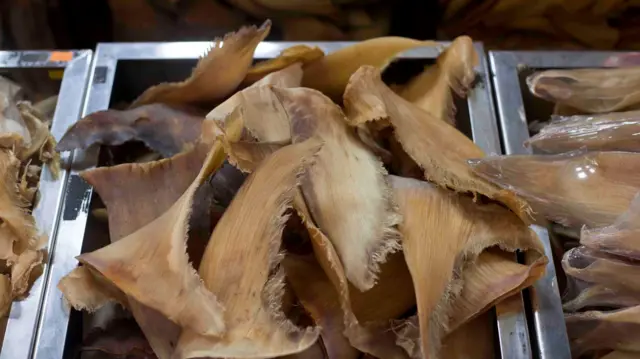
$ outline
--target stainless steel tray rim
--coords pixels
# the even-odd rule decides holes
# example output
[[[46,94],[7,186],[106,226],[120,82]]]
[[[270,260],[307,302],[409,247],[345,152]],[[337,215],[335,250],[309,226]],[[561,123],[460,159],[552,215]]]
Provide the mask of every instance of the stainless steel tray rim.
[[[46,247],[49,252],[49,257],[45,259],[44,273],[35,282],[26,300],[13,303],[9,316],[4,340],[0,354],[0,358],[30,358],[32,347],[24,343],[35,343],[37,339],[37,328],[41,319],[41,310],[46,302],[50,282],[49,278],[51,266],[54,260],[52,253],[55,252],[57,227],[68,174],[64,166],[69,163],[69,154],[61,154],[62,171],[59,178],[54,179],[47,166],[43,167],[38,188],[40,199],[32,211],[39,231],[48,237]],[[0,51],[0,68],[65,68],[51,127],[52,134],[58,141],[69,126],[79,119],[84,102],[84,98],[93,50],[72,50],[73,58],[69,61],[44,61],[40,59],[49,59],[54,51],[28,51],[24,52]],[[30,58],[39,61],[26,64],[21,54],[28,54]]]

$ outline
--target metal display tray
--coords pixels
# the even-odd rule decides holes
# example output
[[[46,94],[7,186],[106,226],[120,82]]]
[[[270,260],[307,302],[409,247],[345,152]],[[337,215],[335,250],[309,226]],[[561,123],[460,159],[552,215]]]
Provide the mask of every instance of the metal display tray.
[[[86,113],[107,109],[122,101],[131,101],[149,86],[162,82],[181,80],[189,75],[198,58],[212,46],[210,42],[175,42],[171,43],[111,43],[99,44],[96,50],[87,98]],[[98,166],[98,148],[85,151],[75,150],[73,156],[73,162],[67,189],[57,235],[66,245],[57,247],[54,256],[57,260],[52,265],[50,279],[54,284],[78,264],[74,257],[85,251],[97,248],[108,243],[96,243],[93,237],[84,234],[92,228],[89,213],[92,202],[92,188],[79,177],[78,171]],[[475,44],[481,60],[476,69],[478,81],[466,100],[459,99],[456,104],[458,128],[477,143],[486,153],[501,153],[498,127],[492,100],[492,93],[487,64],[482,44]],[[71,355],[70,351],[81,339],[82,315],[65,307],[61,293],[54,286],[50,286],[46,304],[43,308],[43,322],[34,345],[33,359],[59,359]],[[527,359],[531,349],[526,328],[525,312],[522,297],[518,296],[505,308],[496,310],[499,348],[503,359]],[[425,65],[434,63],[435,59],[448,43],[444,42],[440,46],[419,48],[404,52],[383,74],[383,78],[392,82],[404,81],[423,70]],[[283,49],[302,43],[288,42],[261,42],[256,50],[254,57],[257,61],[276,57]],[[317,46],[328,53],[353,44],[349,42],[307,42],[306,45]]]
[[[593,51],[586,52],[570,51],[490,51],[488,56],[491,70],[503,146],[506,154],[531,154],[531,150],[522,145],[530,137],[529,124],[533,121],[548,120],[553,110],[553,104],[537,98],[530,93],[525,82],[527,76],[537,70],[604,67],[607,62],[615,65],[615,61],[607,61],[621,52]],[[558,281],[556,274],[556,264],[561,258],[554,258],[552,250],[558,242],[553,233],[540,226],[534,226],[545,247],[546,254],[549,259],[546,275],[532,286],[529,292],[533,322],[533,331],[537,346],[536,357],[542,359],[571,359],[569,343],[566,331]]]
[[[64,244],[57,241],[56,231],[69,174],[68,167],[71,159],[68,153],[61,156],[62,169],[59,177],[55,180],[46,166],[43,167],[38,188],[39,198],[33,210],[36,225],[40,233],[46,234],[47,240],[46,248],[50,255],[46,260],[42,276],[36,280],[27,299],[13,303],[7,320],[2,347],[0,353],[0,359],[26,359],[31,357],[33,348],[32,344],[38,342],[39,329],[42,324],[41,308],[46,304],[50,287],[56,284],[50,280],[52,264],[55,260],[56,249]],[[76,50],[72,51],[0,51],[0,75],[10,78],[22,86],[29,87],[28,80],[38,79],[37,83],[58,93],[58,99],[51,127],[52,134],[58,141],[68,128],[82,116],[87,82],[89,77],[93,52],[89,50]]]

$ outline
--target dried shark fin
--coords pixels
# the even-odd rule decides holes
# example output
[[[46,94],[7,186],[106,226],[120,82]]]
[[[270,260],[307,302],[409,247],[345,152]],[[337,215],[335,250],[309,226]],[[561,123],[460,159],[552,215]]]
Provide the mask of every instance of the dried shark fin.
[[[395,335],[393,331],[393,320],[406,312],[415,306],[415,296],[410,274],[407,268],[401,253],[395,253],[381,267],[379,282],[369,291],[361,292],[348,283],[344,270],[337,253],[333,245],[319,228],[312,222],[310,213],[300,193],[294,200],[294,206],[309,234],[316,258],[318,262],[339,294],[339,299],[342,307],[345,330],[344,332],[352,346],[365,353],[382,358],[407,358],[404,350],[395,344]]]
[[[385,177],[386,172],[382,164],[357,138],[350,128],[346,125],[344,115],[338,106],[318,91],[306,88],[284,89],[272,89],[281,100],[291,120],[292,138],[294,143],[313,137],[322,139],[325,145],[319,154],[317,163],[309,172],[309,176],[302,181],[301,190],[314,221],[328,237],[336,249],[348,279],[361,291],[368,290],[375,284],[380,263],[384,263],[388,254],[398,251],[400,236],[394,227],[401,219],[396,213]]]
[[[79,256],[78,259],[84,264],[99,272],[121,290],[141,303],[158,311],[172,321],[181,326],[206,335],[218,335],[224,331],[223,310],[213,294],[206,289],[200,278],[190,264],[186,251],[187,227],[195,190],[223,163],[225,158],[221,142],[215,142],[195,179],[180,197],[169,209],[154,220],[118,241],[96,251]],[[174,293],[173,297],[166,294]]]
[[[624,152],[590,152],[579,151],[564,154],[544,156],[536,155],[496,156],[470,161],[470,165],[477,174],[501,187],[514,192],[529,202],[536,213],[567,227],[572,227],[585,225],[592,228],[609,225],[627,209],[640,187],[640,178],[637,174],[640,169],[640,154]]]
[[[18,189],[18,175],[20,163],[12,151],[0,149],[0,176],[3,184],[0,190],[0,218],[2,222],[0,229],[2,244],[3,251],[0,255],[0,259],[12,261],[16,259],[22,249],[35,247],[38,237],[33,217],[29,215],[27,208],[28,204],[24,199],[20,197]]]
[[[263,160],[276,151],[290,143],[290,141],[276,142],[252,142],[248,140],[244,140],[233,134],[228,136],[224,128],[214,120],[211,124],[217,137],[223,144],[224,150],[228,157],[228,162],[239,170],[245,173],[250,173],[254,171]],[[238,126],[242,127],[245,123],[255,120],[255,116],[247,120],[244,109],[244,105],[239,105],[226,120],[226,126],[233,122],[233,126]],[[271,133],[279,138],[278,130],[271,132],[258,132],[263,136],[268,138]],[[281,132],[283,136],[290,131],[287,129]],[[288,119],[284,118],[282,120],[288,122]]]
[[[242,127],[246,129],[250,136],[262,142],[274,142],[291,141],[290,125],[286,111],[273,92],[271,86],[287,88],[299,86],[302,76],[302,69],[300,64],[294,64],[281,70],[271,73],[249,87],[238,92],[226,101],[214,109],[207,115],[207,119],[215,120],[219,126],[225,127],[222,123],[230,120],[228,115],[235,111],[237,112],[231,118],[236,121],[240,121]]]
[[[405,99],[431,114],[435,117],[451,124],[455,124],[455,109],[453,93],[465,98],[476,77],[475,68],[479,62],[478,55],[474,48],[472,39],[467,36],[460,36],[455,39],[438,57],[435,65],[429,68],[406,84],[399,94]]]
[[[78,148],[85,149],[92,145],[97,144],[116,146],[132,140],[142,141],[148,147],[166,157],[170,157],[186,149],[187,145],[196,141],[199,137],[202,123],[204,116],[191,109],[173,107],[160,103],[154,103],[122,111],[116,110],[107,110],[95,112],[81,119],[69,128],[55,148],[59,151],[70,151]]]
[[[382,358],[408,358],[403,349],[395,343],[396,339],[393,329],[393,320],[409,310],[415,306],[415,296],[410,275],[401,253],[396,253],[390,257],[388,261],[382,265],[378,283],[370,291],[362,292],[348,283],[344,270],[334,246],[316,225],[311,220],[311,215],[305,204],[301,194],[294,199],[294,206],[309,234],[317,260],[339,295],[338,299],[342,308],[344,325],[344,333],[353,347],[365,353]],[[323,294],[334,298],[330,291]],[[336,318],[334,322],[340,319]]]
[[[324,56],[324,52],[318,47],[312,47],[305,45],[296,45],[283,50],[277,58],[260,62],[252,66],[248,71],[243,82],[244,85],[250,85],[258,81],[268,74],[285,68],[295,63],[299,63],[305,65],[319,59]]]
[[[427,182],[391,176],[390,180],[404,220],[399,227],[403,237],[403,251],[415,286],[420,332],[420,346],[423,357],[437,357],[444,337],[449,332],[480,313],[505,296],[511,294],[541,275],[545,263],[542,246],[534,233],[514,214],[496,204],[481,205],[474,203],[472,199],[435,187]],[[485,259],[494,259],[491,254],[483,251],[496,245],[504,250],[513,251],[517,249],[530,250],[536,253],[536,275],[529,275],[526,268],[513,270],[508,263]],[[485,261],[479,262],[479,255],[484,255]],[[472,297],[462,299],[463,293]],[[489,277],[499,275],[501,280]],[[465,268],[471,270],[465,274]],[[483,287],[485,292],[477,289]],[[512,279],[516,283],[508,283]]]
[[[14,146],[28,146],[31,141],[30,133],[16,105],[17,99],[17,94],[21,91],[21,87],[6,78],[2,77],[0,80],[0,147],[7,148],[11,148]]]
[[[117,241],[148,224],[169,208],[178,200],[197,177],[199,169],[206,157],[210,147],[203,143],[198,143],[194,148],[167,159],[141,164],[125,164],[109,167],[103,167],[81,173],[82,177],[96,190],[107,209],[110,237],[112,242]],[[141,205],[148,202],[152,197],[154,205]]]
[[[527,140],[525,144],[538,152],[547,153],[562,153],[585,148],[590,151],[619,151],[640,152],[640,143],[637,138],[640,133],[640,111],[629,111],[603,114],[599,115],[583,115],[554,117],[551,123],[541,129],[539,133]]]
[[[424,171],[425,178],[441,186],[450,188],[460,192],[469,192],[484,195],[505,204],[522,218],[528,220],[528,205],[510,192],[502,190],[473,174],[467,164],[467,160],[484,156],[482,150],[455,128],[443,121],[439,120],[429,113],[410,103],[391,91],[382,81],[379,71],[369,66],[362,66],[351,78],[344,95],[344,103],[349,123],[353,126],[373,124],[382,120],[382,127],[387,119],[393,128],[395,136],[406,152]]]
[[[640,352],[640,306],[635,306],[630,308],[607,312],[593,311],[571,314],[565,314],[565,320],[571,347],[572,357],[577,358],[592,351],[605,349]]]
[[[632,291],[624,289],[614,289],[610,288],[605,284],[596,284],[588,283],[575,297],[563,304],[563,310],[566,312],[575,312],[588,307],[615,308],[625,308],[640,305],[640,292]]]
[[[94,312],[108,303],[112,302],[116,302],[124,306],[128,306],[128,301],[125,294],[120,291],[115,287],[106,283],[104,278],[100,278],[100,274],[93,272],[87,267],[83,266],[79,266],[60,280],[57,286],[59,290],[63,293],[65,298],[70,305],[77,310],[84,310],[90,312]]]
[[[640,91],[638,87],[640,83],[640,67],[625,67],[619,68],[575,69],[571,70],[552,70],[535,73],[527,78],[527,83],[530,91],[535,95],[546,100],[572,107],[584,113],[606,113],[637,108],[640,104]]]
[[[56,142],[49,130],[51,120],[49,119],[28,102],[19,102],[17,106],[23,121],[30,135],[31,140],[28,146],[21,148],[17,151],[18,158],[23,161],[32,157],[39,152],[39,158],[43,163],[47,164],[55,179],[59,175],[60,169],[60,155],[54,150]]]
[[[204,254],[199,272],[208,289],[217,295],[225,310],[226,332],[219,338],[205,336],[190,330],[183,331],[174,355],[178,358],[212,357],[243,358],[274,357],[296,353],[305,350],[316,342],[320,331],[315,328],[299,329],[284,316],[280,307],[280,301],[284,292],[284,271],[279,265],[283,255],[279,254],[282,232],[287,219],[285,212],[292,202],[300,176],[311,164],[322,145],[320,141],[311,140],[282,148],[265,160],[248,178],[216,226]]]
[[[562,266],[566,274],[584,281],[601,284],[613,289],[619,289],[640,292],[640,266],[634,261],[625,259],[624,257],[615,256],[601,252],[582,246],[571,249],[565,253],[562,260]]]
[[[208,151],[209,145],[204,143],[197,145],[189,151],[167,159],[144,164],[128,164],[83,172],[82,176],[95,188],[108,208],[110,240],[114,242],[133,233],[140,228],[148,224],[168,210],[189,187],[196,178]],[[180,332],[180,327],[166,318],[159,312],[140,303],[133,296],[127,296],[125,300],[156,354],[161,359],[170,359]],[[64,295],[71,304],[84,299],[78,295],[91,297],[92,293],[84,293],[83,281],[77,282],[68,276],[63,279],[66,288],[62,287]],[[91,272],[95,284],[100,284],[99,290],[110,292],[122,292],[116,286],[95,270]],[[140,206],[139,203],[147,203],[149,198],[154,198],[154,206]],[[188,249],[191,253],[191,246],[194,238],[190,238]],[[88,265],[79,268],[90,268]]]
[[[269,34],[271,23],[268,19],[258,28],[254,26],[242,28],[236,32],[225,35],[223,39],[215,39],[212,47],[204,57],[200,59],[189,78],[181,82],[165,83],[151,87],[135,100],[131,107],[137,107],[145,104],[158,103],[177,105],[195,105],[213,103],[223,98],[232,92],[243,80],[252,62],[255,48]]]
[[[449,320],[449,330],[455,330],[473,318],[485,312],[503,300],[531,285],[543,275],[547,259],[542,255],[543,249],[537,241],[533,241],[529,244],[533,250],[528,251],[531,262],[527,265],[515,262],[513,253],[501,250],[496,247],[483,251],[473,263],[467,265],[462,271],[463,288],[459,295],[452,304],[453,312]]]
[[[580,238],[581,244],[592,249],[637,260],[640,260],[640,226],[639,222],[640,210],[640,195],[636,195],[627,211],[618,218],[612,225],[600,228],[589,229],[585,227],[582,228]]]
[[[44,250],[28,249],[19,255],[15,261],[11,261],[7,262],[11,265],[11,273],[12,295],[15,299],[24,299],[34,282],[43,273],[44,267]]]
[[[388,260],[380,266],[379,280],[373,288],[366,292],[362,292],[353,286],[349,286],[349,295],[353,317],[347,323],[346,333],[353,346],[362,351],[377,357],[405,357],[402,349],[395,344],[396,338],[394,321],[414,308],[416,304],[416,298],[410,273],[402,253],[397,252],[389,256]],[[383,305],[379,304],[381,300],[390,302]]]
[[[344,320],[344,327],[349,329],[344,332],[353,346],[363,351],[376,354],[382,357],[405,357],[402,349],[396,346],[390,321],[416,304],[411,279],[401,254],[394,255],[385,263],[381,265],[381,275],[379,283],[372,289],[363,293],[348,284],[343,268],[333,246],[322,232],[310,220],[311,216],[307,208],[301,193],[299,191],[294,200],[294,207],[303,219],[314,245],[317,258],[322,261],[325,272],[332,278],[331,282],[339,293],[342,312],[338,313],[333,311],[324,313],[323,319],[318,322],[322,327],[323,320],[328,320],[334,323]],[[336,331],[336,327],[332,325],[331,330],[332,334],[328,343],[323,336],[324,345],[329,354],[339,352],[344,345]],[[317,312],[317,301],[328,304],[336,299],[332,291],[323,291],[323,297],[310,298],[310,302],[303,302],[313,314]],[[249,146],[255,145],[265,148],[274,144],[266,143],[242,143]],[[354,305],[352,310],[349,292],[353,293]],[[353,310],[365,322],[359,323]],[[244,169],[253,171],[255,164]],[[387,298],[382,305],[380,298]],[[296,119],[291,126],[296,127]],[[307,270],[314,271],[311,265]]]
[[[225,151],[229,157],[229,163],[246,173],[253,172],[263,160],[276,151],[286,145],[282,143],[261,143],[242,141],[231,143],[225,142]]]
[[[29,203],[22,197],[18,183],[18,175],[20,163],[12,151],[0,149],[0,178],[4,181],[0,189],[0,221],[0,255],[5,271],[9,272],[10,281],[8,285],[4,281],[4,274],[1,283],[4,288],[0,288],[8,297],[2,294],[0,310],[9,310],[12,299],[23,299],[27,294],[35,280],[42,274],[45,254],[42,248],[44,236],[38,235],[33,217],[28,212]],[[0,311],[0,315],[5,315],[7,311]]]
[[[343,318],[343,313],[338,294],[327,276],[314,258],[288,255],[283,261],[287,279],[304,308],[321,328],[320,334],[327,359],[358,359],[361,354],[358,350],[352,347],[344,333],[345,328]]]
[[[396,56],[404,51],[420,47],[435,47],[437,43],[430,41],[421,41],[399,37],[381,37],[360,42],[356,44],[331,53],[307,65],[304,70],[303,86],[318,90],[335,100],[340,100],[352,74],[362,66],[367,65],[380,69],[384,68],[392,62]]]

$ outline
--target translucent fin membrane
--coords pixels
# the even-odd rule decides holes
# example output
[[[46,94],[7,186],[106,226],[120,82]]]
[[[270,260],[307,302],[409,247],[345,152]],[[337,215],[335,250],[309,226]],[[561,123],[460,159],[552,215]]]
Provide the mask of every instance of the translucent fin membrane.
[[[579,151],[559,155],[547,156],[531,155],[497,156],[471,161],[471,166],[477,174],[503,188],[513,191],[528,201],[537,214],[568,227],[582,226],[597,227],[609,225],[621,214],[625,212],[640,187],[640,154],[624,152],[590,152]]]
[[[628,210],[618,218],[612,225],[600,228],[589,229],[585,227],[581,230],[580,244],[596,250],[637,260],[640,260],[640,196],[636,195]]]
[[[562,266],[566,274],[584,281],[606,285],[608,288],[640,292],[640,265],[636,262],[619,256],[615,256],[594,250],[582,246],[571,249],[563,255]]]
[[[640,292],[619,288],[615,289],[607,287],[607,283],[599,284],[585,283],[579,290],[576,296],[563,304],[563,309],[568,312],[574,312],[588,307],[613,308],[617,309],[640,305]]]
[[[620,68],[583,69],[565,70],[553,70],[536,73],[527,78],[527,83],[531,92],[535,95],[544,99],[571,107],[585,113],[606,113],[637,108],[640,103],[640,67],[626,67]]]
[[[590,151],[619,151],[640,152],[640,141],[637,137],[640,133],[640,110],[631,112],[618,112],[599,115],[579,115],[553,118],[552,122],[541,129],[539,133],[527,140],[525,144],[540,152],[555,154],[577,150],[584,148]]]

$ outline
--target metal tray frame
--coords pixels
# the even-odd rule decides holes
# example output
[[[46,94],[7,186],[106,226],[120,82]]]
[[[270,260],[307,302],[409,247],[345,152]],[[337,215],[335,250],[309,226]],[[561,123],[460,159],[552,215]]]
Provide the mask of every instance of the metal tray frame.
[[[98,44],[93,63],[90,88],[87,97],[86,113],[104,110],[109,107],[116,69],[119,60],[174,60],[197,59],[209,49],[211,42],[169,42],[167,43],[110,43]],[[64,215],[60,222],[57,236],[67,243],[64,247],[58,246],[55,255],[61,258],[52,266],[50,280],[58,280],[72,270],[77,264],[74,257],[80,254],[89,211],[92,188],[80,179],[77,172],[72,171],[63,210]],[[470,93],[468,99],[469,114],[471,121],[471,130],[474,141],[486,152],[496,154],[501,152],[498,127],[491,97],[492,92],[488,69],[483,47],[478,43],[476,49],[482,59],[476,69],[479,79],[475,88]],[[48,293],[49,299],[43,309],[44,325],[40,329],[39,342],[34,344],[34,359],[62,359],[70,312],[64,305],[61,293],[53,285]],[[510,310],[497,310],[500,345],[503,359],[526,359],[530,356],[515,355],[519,348],[520,352],[530,353],[530,345],[526,331],[524,308],[521,297],[515,296],[519,298]],[[284,49],[294,45],[304,44],[319,47],[327,54],[355,43],[347,42],[261,42],[255,52],[254,58],[266,59],[275,57]],[[440,47],[427,47],[410,50],[400,54],[399,59],[435,59],[449,42],[442,42]],[[86,169],[93,167],[97,164],[97,149],[85,151],[74,150],[72,167]]]
[[[597,67],[605,67],[605,61],[611,57],[620,54],[620,52],[597,51],[582,52],[572,51],[490,51],[488,55],[492,77],[502,140],[506,154],[532,154],[531,150],[522,145],[530,137],[521,89],[519,74],[521,70],[526,68],[543,70],[548,69]],[[546,254],[549,259],[546,275],[534,284],[530,292],[537,348],[536,356],[541,359],[570,359],[571,355],[564,320],[561,301],[548,231],[541,226],[532,226],[544,244]]]
[[[42,325],[41,309],[47,300],[47,294],[51,288],[50,272],[58,245],[56,231],[69,174],[68,165],[71,159],[68,153],[61,155],[62,170],[58,179],[54,179],[47,167],[43,167],[38,188],[40,199],[32,211],[38,230],[47,236],[47,247],[49,254],[42,276],[36,280],[26,300],[13,303],[10,312],[0,355],[0,359],[25,359],[31,356],[32,344],[38,341],[38,327]],[[75,50],[73,51],[0,51],[0,69],[39,68],[64,69],[58,100],[51,127],[51,133],[58,140],[72,124],[82,117],[86,87],[90,72],[93,50]]]

